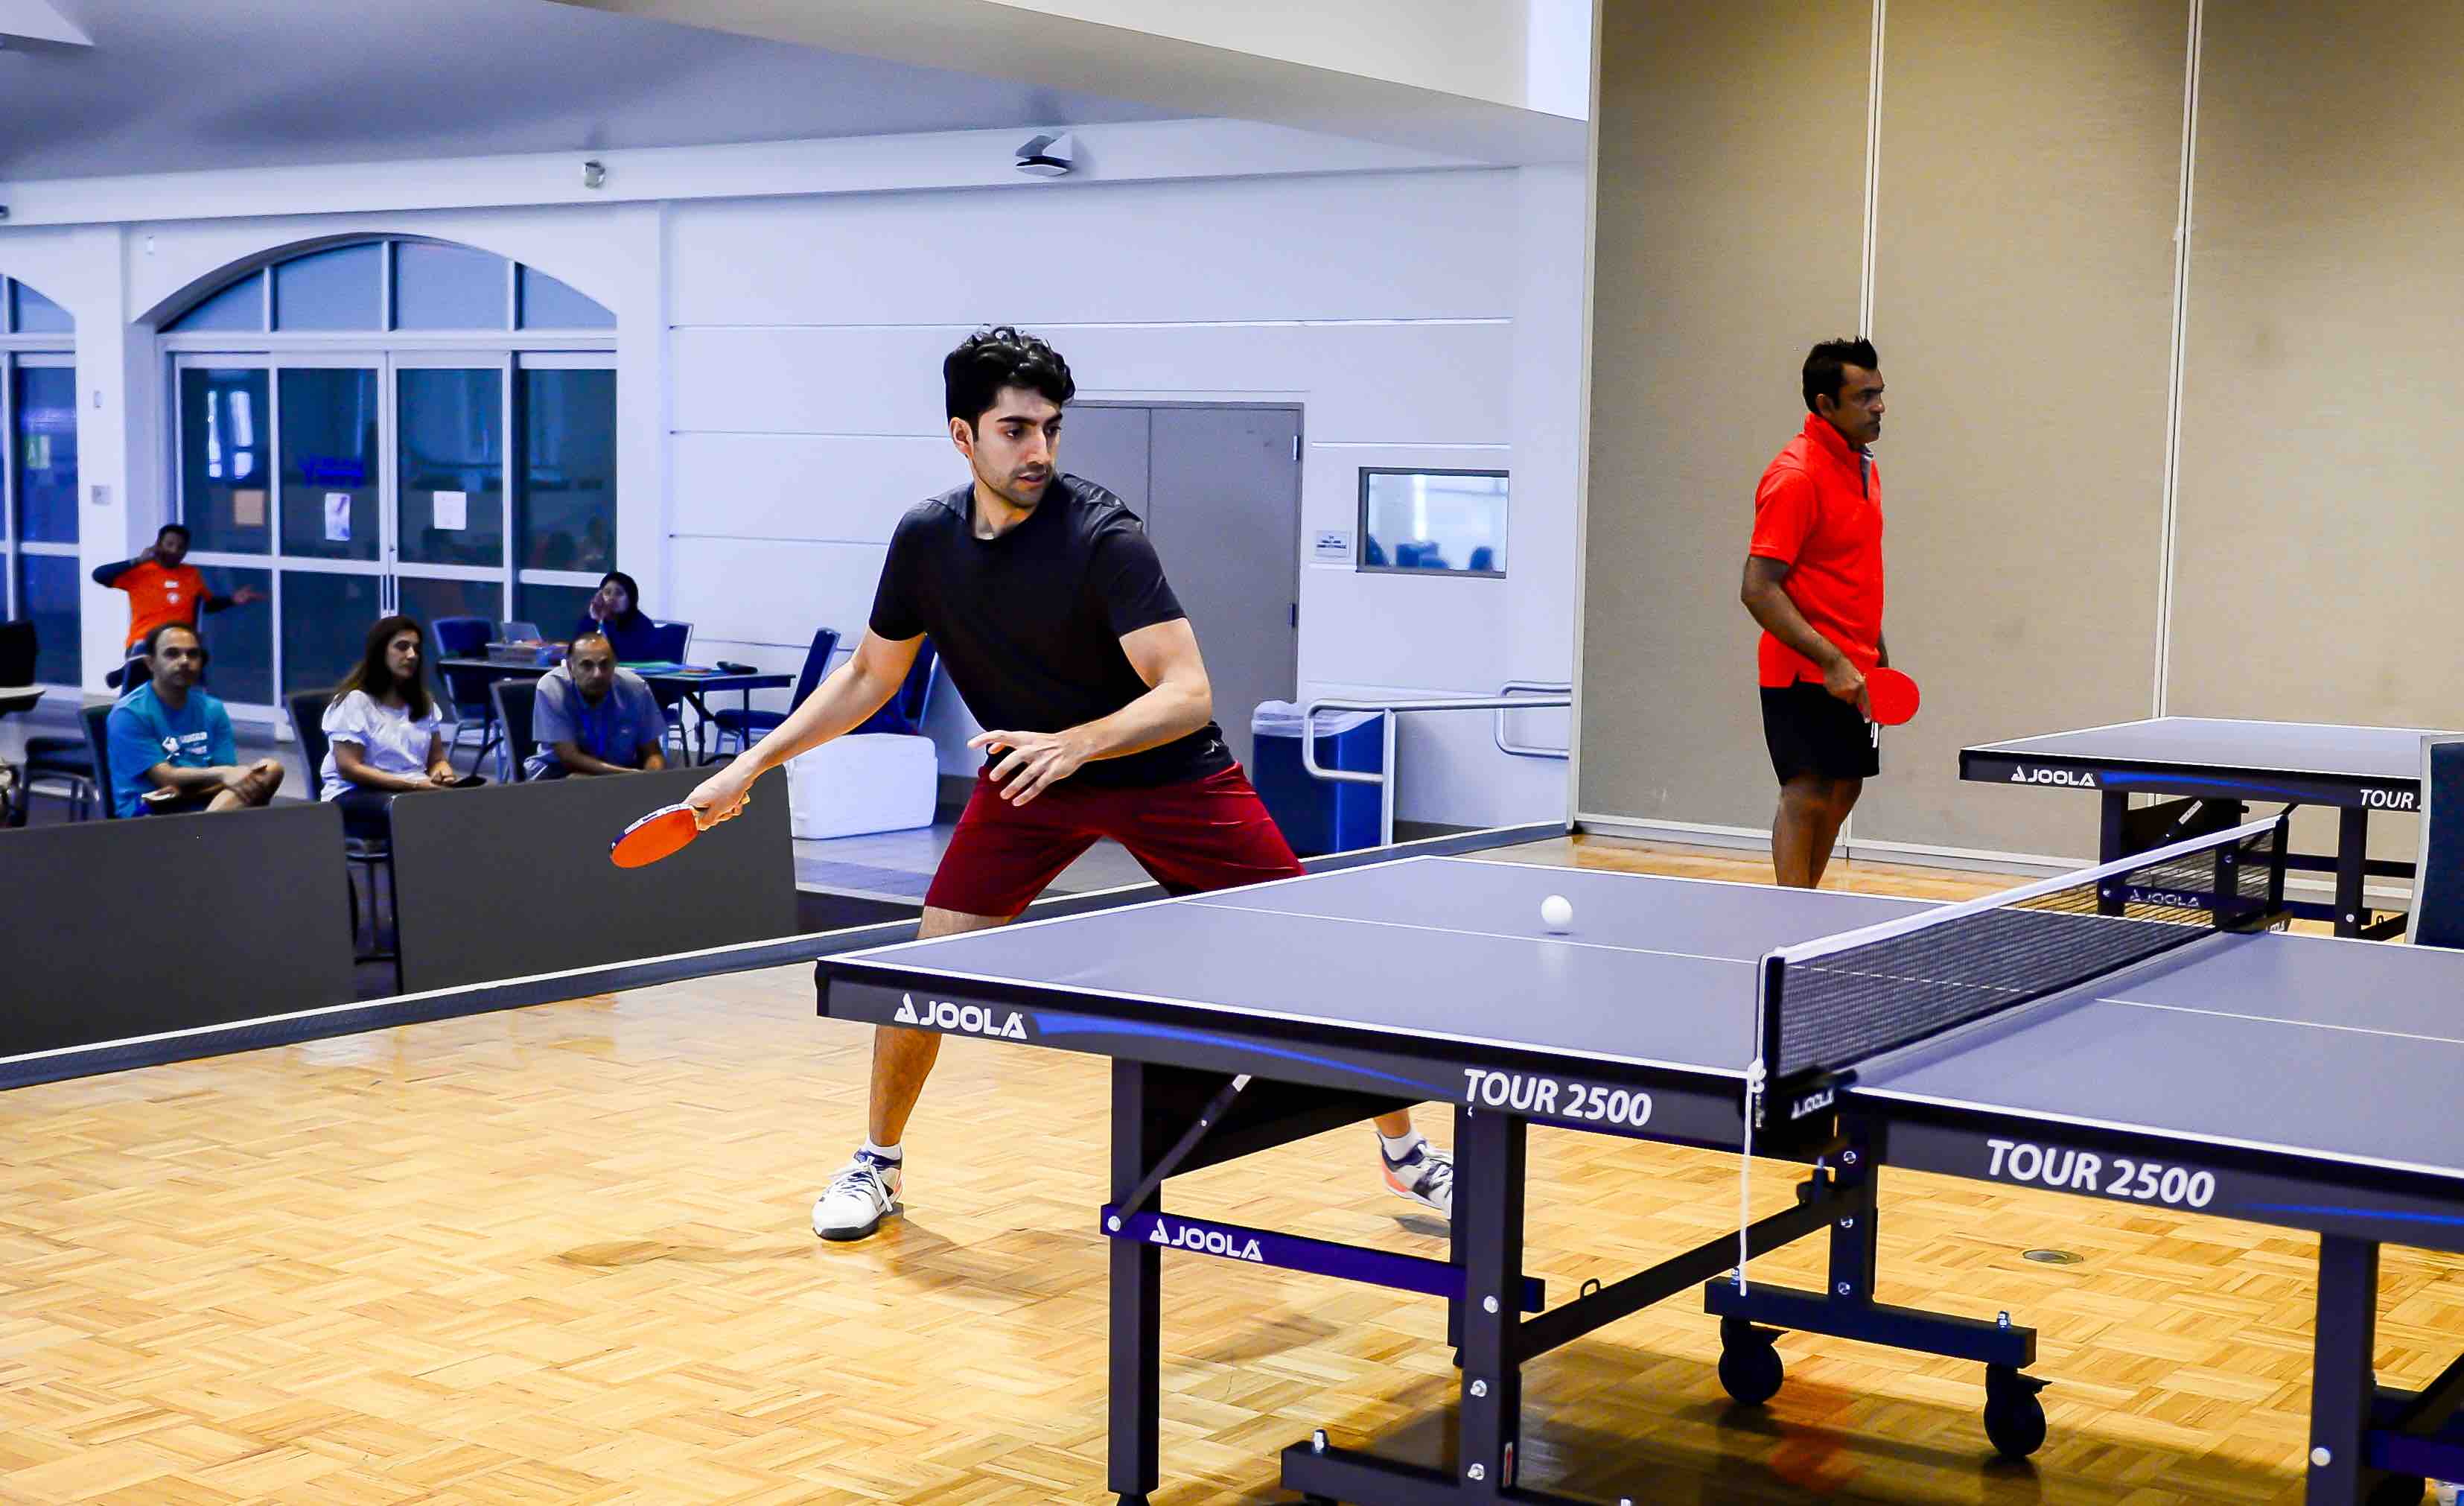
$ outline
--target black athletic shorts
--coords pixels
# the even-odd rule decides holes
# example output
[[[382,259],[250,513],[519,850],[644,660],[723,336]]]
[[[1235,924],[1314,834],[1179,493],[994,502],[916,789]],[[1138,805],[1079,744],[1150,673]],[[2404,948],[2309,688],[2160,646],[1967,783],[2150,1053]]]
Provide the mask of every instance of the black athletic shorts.
[[[1879,774],[1879,728],[1865,720],[1854,703],[1835,698],[1818,682],[1800,681],[1786,687],[1763,687],[1760,691],[1767,743],[1776,776],[1782,785],[1809,773],[1832,779],[1866,779]]]

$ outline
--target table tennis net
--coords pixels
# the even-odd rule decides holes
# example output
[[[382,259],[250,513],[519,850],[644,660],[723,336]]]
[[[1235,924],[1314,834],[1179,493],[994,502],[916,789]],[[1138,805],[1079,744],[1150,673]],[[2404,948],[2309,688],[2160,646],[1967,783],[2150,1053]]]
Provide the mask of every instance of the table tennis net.
[[[1767,1072],[1773,1080],[1837,1073],[1876,1055],[2143,963],[2225,926],[2258,921],[2281,909],[2284,825],[2276,819],[2211,834],[2104,866],[1776,952],[1765,959],[1759,1043]]]

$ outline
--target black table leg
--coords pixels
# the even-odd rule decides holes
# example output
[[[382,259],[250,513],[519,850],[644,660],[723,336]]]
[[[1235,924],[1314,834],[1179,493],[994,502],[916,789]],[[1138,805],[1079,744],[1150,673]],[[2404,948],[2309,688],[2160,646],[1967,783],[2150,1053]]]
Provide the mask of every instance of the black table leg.
[[[1110,1245],[1110,1437],[1107,1488],[1118,1495],[1120,1506],[1143,1506],[1159,1478],[1160,1247],[1142,1241],[1111,1239]],[[1112,1070],[1111,1191],[1115,1201],[1134,1191],[1164,1146],[1148,1103],[1147,1068],[1139,1062],[1115,1059]],[[1142,1210],[1122,1207],[1117,1210],[1124,1216]],[[1160,1189],[1150,1201],[1159,1207]]]
[[[2374,1349],[2380,1248],[2376,1242],[2324,1233],[2321,1240],[2306,1500],[2313,1506],[2359,1503],[2379,1478],[2367,1466],[2366,1450],[2375,1394]]]
[[[2116,861],[2127,854],[2128,842],[2126,832],[2129,807],[2127,794],[2106,790],[2100,795],[2101,810],[2099,866]],[[2099,908],[2101,915],[2121,915],[2123,907],[2121,900],[2101,894]]]
[[[1466,1276],[1461,1314],[1462,1355],[1457,1471],[1460,1480],[1481,1498],[1512,1485],[1519,1442],[1521,1400],[1518,1296],[1521,1291],[1528,1138],[1526,1122],[1509,1115],[1476,1111],[1459,1116],[1454,1220]]]
[[[2341,937],[2359,936],[2369,918],[2365,890],[2368,823],[2368,810],[2357,807],[2339,809],[2339,834],[2336,864],[2335,934]]]

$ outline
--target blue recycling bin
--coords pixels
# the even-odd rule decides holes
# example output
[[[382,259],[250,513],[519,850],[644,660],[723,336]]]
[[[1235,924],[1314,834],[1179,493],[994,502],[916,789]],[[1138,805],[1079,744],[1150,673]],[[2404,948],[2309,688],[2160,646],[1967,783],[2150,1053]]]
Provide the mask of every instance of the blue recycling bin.
[[[1301,708],[1288,701],[1261,702],[1253,715],[1252,781],[1290,847],[1301,855],[1318,855],[1377,846],[1381,837],[1381,790],[1377,785],[1317,780],[1303,767]],[[1318,716],[1315,758],[1321,767],[1362,772],[1383,771],[1383,714],[1357,712],[1326,712]]]

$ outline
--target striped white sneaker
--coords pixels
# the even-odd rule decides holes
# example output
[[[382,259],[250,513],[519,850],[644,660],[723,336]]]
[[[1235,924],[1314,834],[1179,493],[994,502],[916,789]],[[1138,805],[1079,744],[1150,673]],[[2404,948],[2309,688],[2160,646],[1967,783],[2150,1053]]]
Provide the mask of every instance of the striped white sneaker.
[[[903,1161],[886,1161],[861,1150],[841,1169],[812,1206],[812,1228],[821,1239],[838,1242],[861,1240],[872,1234],[886,1216],[902,1210],[896,1200],[902,1182]]]
[[[1379,1152],[1386,1186],[1396,1195],[1432,1208],[1450,1219],[1454,1167],[1451,1153],[1422,1140],[1399,1161],[1386,1155],[1381,1142]]]

